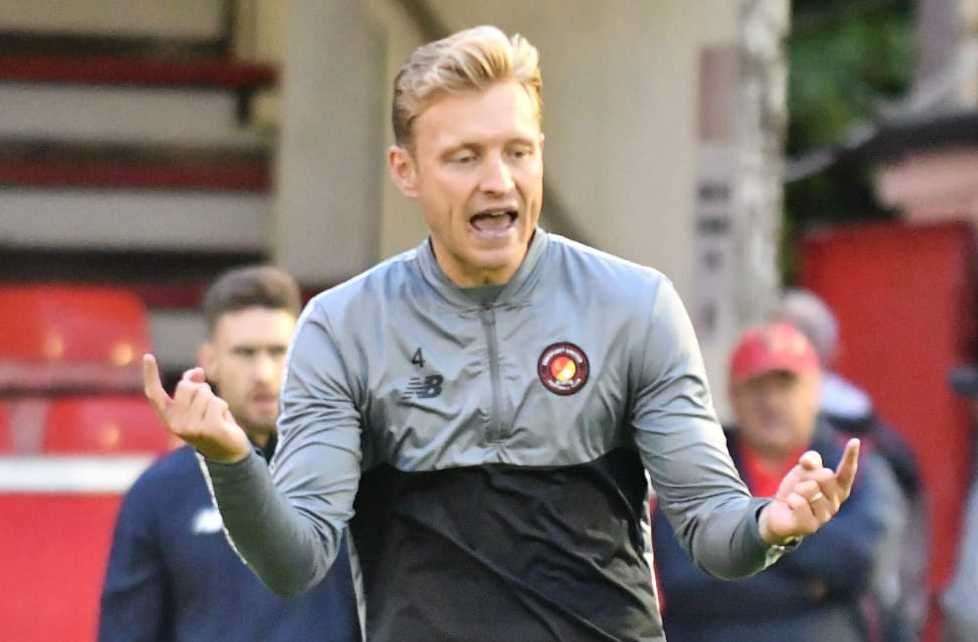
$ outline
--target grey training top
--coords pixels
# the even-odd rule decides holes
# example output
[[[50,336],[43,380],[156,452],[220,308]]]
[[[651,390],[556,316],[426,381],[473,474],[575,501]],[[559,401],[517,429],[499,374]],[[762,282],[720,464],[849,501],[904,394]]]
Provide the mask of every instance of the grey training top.
[[[290,352],[279,423],[280,444],[269,470],[257,455],[231,466],[207,462],[214,493],[231,539],[249,566],[276,592],[293,595],[320,582],[333,561],[348,525],[352,536],[366,634],[369,641],[664,640],[646,547],[648,476],[679,538],[701,569],[729,578],[755,573],[773,559],[758,533],[757,514],[765,501],[751,498],[732,464],[713,409],[695,334],[672,283],[661,274],[537,229],[518,273],[492,298],[456,287],[441,271],[428,242],[314,298],[302,314]]]

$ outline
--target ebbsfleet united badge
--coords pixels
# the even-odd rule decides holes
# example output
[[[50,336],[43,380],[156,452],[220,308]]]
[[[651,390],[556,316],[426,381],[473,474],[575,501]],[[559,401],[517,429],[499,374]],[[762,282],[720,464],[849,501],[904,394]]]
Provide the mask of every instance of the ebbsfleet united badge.
[[[560,342],[551,345],[544,349],[538,360],[538,374],[541,381],[546,388],[557,395],[569,395],[578,392],[587,382],[589,375],[589,362],[587,356],[581,348],[571,342]]]

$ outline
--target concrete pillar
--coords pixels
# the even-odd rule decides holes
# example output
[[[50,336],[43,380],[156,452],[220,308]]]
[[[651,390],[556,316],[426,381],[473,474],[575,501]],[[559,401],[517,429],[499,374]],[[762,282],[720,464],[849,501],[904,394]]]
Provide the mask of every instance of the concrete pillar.
[[[384,100],[384,42],[358,0],[332,0],[328,2],[292,2],[288,20],[285,62],[283,71],[282,126],[277,171],[277,190],[272,234],[274,259],[307,284],[331,284],[355,274],[372,265],[378,259],[378,224],[380,208],[377,179],[383,169],[383,133],[378,123],[383,122]]]
[[[763,321],[780,292],[780,273],[778,263],[782,215],[783,140],[786,123],[786,61],[782,45],[789,23],[788,0],[742,0],[737,6],[736,31],[732,40],[702,48],[699,63],[699,169],[696,182],[693,242],[693,285],[688,303],[704,354],[717,409],[723,419],[730,415],[726,392],[728,356],[743,329]]]

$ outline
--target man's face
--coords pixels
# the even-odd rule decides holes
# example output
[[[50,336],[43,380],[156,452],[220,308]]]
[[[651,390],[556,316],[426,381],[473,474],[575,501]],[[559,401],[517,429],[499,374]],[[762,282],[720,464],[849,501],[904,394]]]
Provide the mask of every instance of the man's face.
[[[392,175],[402,193],[420,202],[439,264],[453,282],[463,286],[505,283],[520,266],[540,216],[543,172],[542,155],[543,139],[535,103],[524,87],[516,81],[497,82],[486,90],[443,95],[435,99],[415,121],[413,128],[413,150],[393,147],[388,157]]]
[[[202,346],[199,357],[208,379],[217,386],[220,395],[228,404],[233,417],[258,445],[263,445],[274,430],[278,413],[278,401],[285,368],[285,356],[296,322],[295,317],[287,311],[256,306],[226,313],[219,317],[208,342]]]
[[[809,445],[813,434],[818,407],[819,378],[817,374],[798,375],[781,371],[773,371],[733,385],[731,391],[731,401],[741,434],[747,445],[766,457],[778,459],[792,455],[795,451]]]

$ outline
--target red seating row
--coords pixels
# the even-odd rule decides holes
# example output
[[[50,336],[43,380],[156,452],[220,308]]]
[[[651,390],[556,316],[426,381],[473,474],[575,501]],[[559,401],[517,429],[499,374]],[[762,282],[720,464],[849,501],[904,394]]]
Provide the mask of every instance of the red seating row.
[[[161,453],[170,449],[174,442],[145,399],[138,395],[99,395],[52,399],[48,404],[40,429],[42,435],[39,440],[41,453],[64,455],[100,455],[134,453]],[[14,401],[0,402],[0,453],[12,454],[17,452],[13,431],[12,407],[18,403]]]
[[[0,333],[0,389],[7,392],[70,389],[97,389],[136,390],[141,387],[140,356],[150,348],[149,326],[144,303],[134,294],[122,288],[54,285],[0,285],[0,317],[4,318],[4,332]]]

